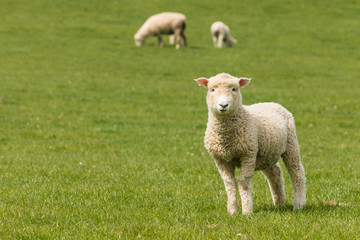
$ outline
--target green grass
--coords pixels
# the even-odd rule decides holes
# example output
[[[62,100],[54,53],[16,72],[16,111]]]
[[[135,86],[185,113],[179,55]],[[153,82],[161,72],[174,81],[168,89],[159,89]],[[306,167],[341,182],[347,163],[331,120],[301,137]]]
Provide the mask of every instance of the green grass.
[[[64,0],[44,1],[1,0],[0,14],[0,239],[359,239],[360,211],[360,120],[359,92],[360,88],[359,2],[334,0],[326,1],[226,1],[136,1]],[[292,212],[292,189],[289,177],[285,172],[287,197],[286,206],[277,209],[273,207],[270,193],[264,177],[258,172],[254,177],[254,214],[250,216],[230,216],[226,211],[226,196],[222,181],[212,160],[203,147],[203,137],[206,126],[207,112],[204,89],[197,86],[193,79],[212,76],[220,72],[252,78],[252,83],[242,91],[244,105],[265,101],[279,102],[291,111],[295,117],[302,155],[307,177],[308,203],[304,211]],[[183,12],[187,17],[187,33],[189,47],[175,50],[173,46],[157,47],[155,38],[148,39],[143,47],[136,48],[132,36],[149,15],[167,10]],[[221,20],[228,24],[238,42],[233,49],[213,49],[209,30],[211,22]]]

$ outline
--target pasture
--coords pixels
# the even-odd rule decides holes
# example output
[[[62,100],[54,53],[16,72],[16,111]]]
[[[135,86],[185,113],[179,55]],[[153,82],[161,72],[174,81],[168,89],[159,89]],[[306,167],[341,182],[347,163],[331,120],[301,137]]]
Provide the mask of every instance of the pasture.
[[[0,20],[0,239],[360,239],[360,88],[359,1],[291,1],[268,0],[253,1],[131,0],[61,0],[1,0]],[[203,146],[203,138],[207,120],[206,91],[192,79],[213,76],[221,72],[252,78],[251,82],[242,92],[244,104],[271,101],[280,103],[292,112],[295,117],[303,164],[306,170],[308,203],[303,211],[292,212],[292,185],[283,165],[287,196],[286,205],[277,209],[273,206],[267,182],[259,171],[253,179],[254,214],[230,216],[226,210],[226,195],[222,181],[213,161]],[[149,38],[141,48],[135,47],[133,35],[149,15],[164,11],[176,11],[186,14],[188,47],[176,50],[164,36],[165,47],[156,47],[156,38]],[[233,37],[239,41],[232,48],[214,49],[210,34],[210,24],[218,19],[229,25]]]

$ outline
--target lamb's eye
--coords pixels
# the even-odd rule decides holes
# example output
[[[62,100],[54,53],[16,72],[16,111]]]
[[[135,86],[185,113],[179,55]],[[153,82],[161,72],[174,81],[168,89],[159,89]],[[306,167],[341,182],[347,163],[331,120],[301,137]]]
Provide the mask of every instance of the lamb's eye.
[[[236,88],[232,88],[232,92],[236,92],[238,90]]]
[[[214,92],[215,90],[215,88],[213,88],[212,87],[211,92]]]

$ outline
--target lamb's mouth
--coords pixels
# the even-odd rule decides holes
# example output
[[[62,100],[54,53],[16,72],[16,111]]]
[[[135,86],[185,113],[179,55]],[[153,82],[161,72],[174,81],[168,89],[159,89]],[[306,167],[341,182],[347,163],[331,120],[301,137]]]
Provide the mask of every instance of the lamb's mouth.
[[[227,109],[219,109],[219,112],[221,113],[225,113],[229,110]]]

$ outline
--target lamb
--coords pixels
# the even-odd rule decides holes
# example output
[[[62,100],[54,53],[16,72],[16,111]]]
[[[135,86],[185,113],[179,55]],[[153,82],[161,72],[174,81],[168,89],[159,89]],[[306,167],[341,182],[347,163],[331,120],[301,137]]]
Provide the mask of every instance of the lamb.
[[[214,43],[214,47],[220,48],[222,47],[222,43],[225,42],[227,46],[228,47],[232,47],[233,44],[237,42],[238,41],[231,36],[229,27],[227,25],[220,21],[215,21],[211,26],[210,31],[211,29],[212,38]]]
[[[186,40],[185,34],[184,32],[186,24],[186,16],[180,13],[170,12],[164,12],[152,16],[147,19],[134,36],[136,46],[141,46],[147,37],[152,36],[158,36],[158,42],[159,46],[163,46],[163,43],[161,35],[164,34],[170,35],[174,35],[177,42],[176,45],[176,49],[179,49],[182,42],[185,46],[187,45]],[[171,43],[171,37],[170,40]]]
[[[243,214],[249,214],[253,212],[252,188],[252,179],[255,170],[260,170],[265,176],[269,184],[274,205],[279,206],[283,204],[286,198],[282,171],[277,159],[282,158],[291,179],[294,190],[293,210],[303,209],[306,203],[306,181],[304,168],[300,160],[300,152],[296,132],[294,119],[291,113],[279,104],[275,103],[259,103],[247,106],[242,104],[242,96],[239,89],[246,86],[251,79],[241,77],[237,78],[226,73],[221,73],[213,77],[195,79],[199,85],[208,88],[207,96],[208,114],[208,119],[204,142],[207,150],[214,159],[219,172],[224,182],[228,199],[227,204],[227,209],[230,214],[234,214],[238,211],[237,194],[237,186],[240,193]],[[240,168],[239,179],[235,178],[235,168]]]

